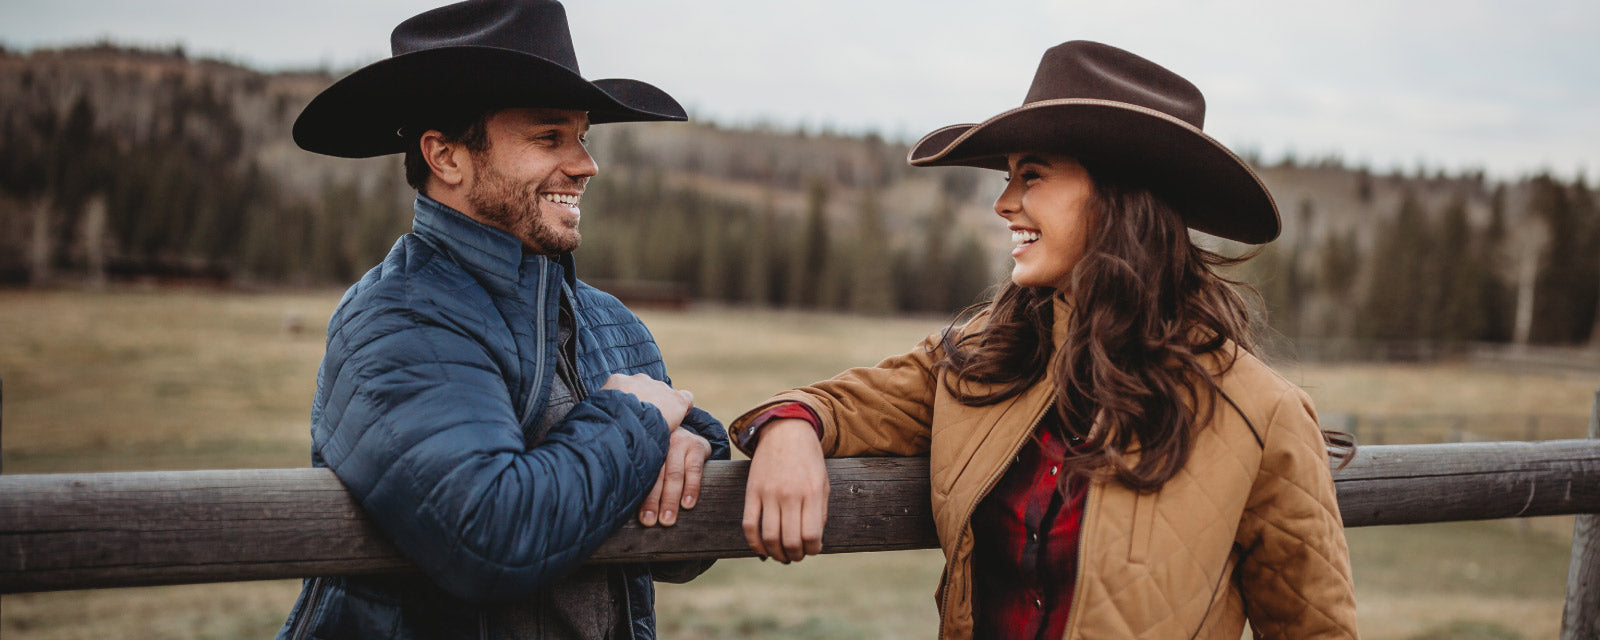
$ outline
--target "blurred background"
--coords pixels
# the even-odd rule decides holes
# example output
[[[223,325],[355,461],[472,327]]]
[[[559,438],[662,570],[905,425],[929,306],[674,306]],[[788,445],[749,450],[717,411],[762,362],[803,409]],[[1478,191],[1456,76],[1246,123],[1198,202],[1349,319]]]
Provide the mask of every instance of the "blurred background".
[[[1208,96],[1207,131],[1251,161],[1277,197],[1285,233],[1238,273],[1262,293],[1266,355],[1315,398],[1325,426],[1354,432],[1363,444],[1582,437],[1600,375],[1600,224],[1593,173],[1600,159],[1600,5],[1586,1],[1373,3],[1330,10],[1229,1],[1132,3],[894,1],[781,4],[621,1],[567,4],[585,76],[642,78],[667,90],[691,109],[690,124],[602,125],[590,137],[601,172],[585,194],[580,276],[627,299],[656,331],[677,381],[717,416],[730,418],[774,392],[909,349],[1007,273],[1009,236],[989,207],[1003,184],[995,171],[907,168],[907,144],[940,125],[981,120],[1019,104],[1043,50],[1066,39],[1097,39],[1144,55],[1194,81]],[[288,137],[292,121],[311,96],[358,66],[386,56],[389,29],[434,3],[390,0],[234,2],[63,0],[0,4],[0,470],[9,473],[307,465],[307,414],[326,321],[340,294],[409,229],[410,198],[397,157],[343,161],[299,151]],[[1365,636],[1378,638],[1545,638],[1558,628],[1570,518],[1351,530]],[[794,568],[727,560],[695,584],[661,588],[663,637],[927,637],[933,633],[937,551],[819,557]],[[290,607],[297,582],[12,595],[0,599],[0,634],[7,638],[144,637],[228,638],[269,636]]]

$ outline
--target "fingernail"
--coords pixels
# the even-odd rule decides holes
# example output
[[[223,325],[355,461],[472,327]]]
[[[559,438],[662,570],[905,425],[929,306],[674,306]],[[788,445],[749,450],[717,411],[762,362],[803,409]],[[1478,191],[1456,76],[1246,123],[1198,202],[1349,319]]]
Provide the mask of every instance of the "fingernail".
[[[647,526],[653,525],[656,521],[656,517],[654,511],[646,511],[641,514],[641,522]]]
[[[691,496],[685,496],[682,501],[682,507],[686,509],[694,508],[693,507],[695,503],[695,498]]]
[[[661,516],[661,523],[665,525],[671,525],[675,523],[675,512],[671,511],[664,511]]]

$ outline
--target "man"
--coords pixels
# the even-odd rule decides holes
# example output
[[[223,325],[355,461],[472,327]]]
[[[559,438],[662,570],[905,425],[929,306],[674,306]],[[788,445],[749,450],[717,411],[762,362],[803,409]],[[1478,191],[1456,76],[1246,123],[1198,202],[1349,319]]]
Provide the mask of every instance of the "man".
[[[615,299],[575,279],[571,252],[579,245],[579,200],[598,167],[583,146],[589,123],[686,119],[678,102],[652,86],[633,80],[587,81],[579,75],[562,5],[550,0],[470,0],[423,13],[399,25],[391,36],[394,56],[357,71],[316,96],[295,122],[294,140],[307,150],[344,158],[405,152],[407,179],[417,190],[413,233],[401,237],[386,259],[349,290],[332,317],[312,415],[313,465],[330,467],[380,528],[425,575],[310,578],[279,636],[288,638],[653,638],[653,577],[688,579],[708,565],[581,566],[586,557],[628,517],[669,526],[696,500],[705,459],[727,457],[726,432],[684,392],[669,388],[659,351],[643,324]]]

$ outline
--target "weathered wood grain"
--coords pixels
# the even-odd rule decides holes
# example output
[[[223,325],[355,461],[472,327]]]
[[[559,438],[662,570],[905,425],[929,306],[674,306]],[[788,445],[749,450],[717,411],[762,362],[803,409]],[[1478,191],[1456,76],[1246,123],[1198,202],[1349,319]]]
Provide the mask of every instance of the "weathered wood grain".
[[[291,469],[0,476],[0,593],[140,585],[194,583],[413,570],[362,513],[331,472],[319,469]],[[1600,512],[1600,442],[1579,440],[1535,443],[1486,443],[1368,447],[1335,478],[1347,526]],[[824,552],[834,553],[934,547],[925,458],[857,458],[828,461],[832,488]],[[740,529],[747,461],[715,462],[707,470],[700,503],[672,528],[622,527],[592,558],[593,563],[751,556]]]
[[[1357,459],[1335,476],[1339,500],[1346,527],[1492,519],[1600,512],[1600,442],[1585,440],[1536,442],[1504,442],[1374,446],[1361,447]]]
[[[363,514],[332,472],[321,468],[0,476],[0,593],[107,587],[287,578],[317,575],[377,573],[414,570]],[[865,458],[828,461],[832,486],[827,553],[934,547],[925,458]],[[740,527],[747,462],[711,462],[697,508],[683,513],[677,526],[645,528],[630,520],[590,558],[594,563],[751,556]]]
[[[1573,540],[1569,562],[1569,575],[1565,596],[1561,640],[1600,640],[1600,512],[1578,515],[1575,521]],[[1593,441],[1600,442],[1600,389],[1596,390],[1587,436]]]

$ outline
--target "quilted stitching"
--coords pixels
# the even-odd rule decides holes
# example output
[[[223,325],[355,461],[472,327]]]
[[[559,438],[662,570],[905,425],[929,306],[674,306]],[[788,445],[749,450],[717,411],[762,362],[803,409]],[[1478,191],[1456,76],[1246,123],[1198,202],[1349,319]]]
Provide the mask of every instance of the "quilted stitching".
[[[1241,620],[1231,623],[1219,617],[1238,610],[1238,596],[1246,596],[1254,633],[1261,637],[1356,637],[1343,537],[1325,463],[1326,458],[1304,394],[1253,360],[1242,360],[1226,384],[1238,402],[1241,395],[1257,401],[1240,403],[1266,442],[1267,452],[1259,448],[1244,421],[1226,404],[1203,434],[1189,463],[1162,490],[1156,502],[1153,536],[1143,564],[1129,564],[1118,552],[1127,550],[1132,533],[1123,526],[1102,528],[1114,532],[1095,541],[1085,572],[1077,637],[1187,637],[1203,624],[1205,637],[1236,637]],[[1244,594],[1223,573],[1233,567],[1229,550],[1235,540],[1256,545],[1235,570],[1247,575]],[[1307,594],[1299,591],[1306,575],[1336,576],[1336,584],[1316,580]]]
[[[1252,618],[1260,629],[1284,633],[1290,621],[1297,621],[1302,628],[1318,628],[1328,632],[1341,631],[1353,636],[1356,631],[1329,609],[1351,603],[1322,601],[1327,594],[1303,594],[1297,586],[1304,582],[1285,577],[1280,560],[1287,556],[1318,562],[1322,571],[1349,578],[1345,548],[1335,523],[1340,521],[1326,469],[1306,462],[1323,459],[1319,434],[1301,432],[1273,440],[1285,447],[1284,456],[1299,456],[1302,464],[1283,467],[1298,474],[1286,474],[1275,465],[1263,466],[1258,492],[1268,494],[1294,493],[1291,498],[1279,497],[1271,504],[1281,510],[1277,519],[1265,518],[1251,509],[1252,524],[1261,528],[1261,538],[1272,536],[1281,549],[1262,549],[1276,551],[1275,557],[1252,563],[1246,568],[1253,579],[1272,585],[1270,591],[1285,596],[1274,616],[1252,605]],[[1308,538],[1328,542],[1331,549],[1309,543]],[[1290,530],[1279,523],[1294,523],[1299,530]],[[1281,512],[1285,504],[1301,511]],[[1328,523],[1320,531],[1312,530],[1319,523]],[[1319,625],[1305,619],[1308,615],[1314,615]],[[1337,557],[1330,557],[1329,551],[1336,553]]]

